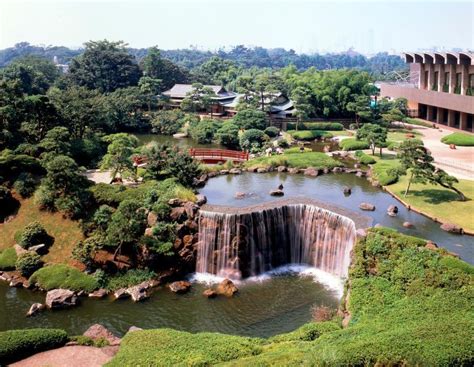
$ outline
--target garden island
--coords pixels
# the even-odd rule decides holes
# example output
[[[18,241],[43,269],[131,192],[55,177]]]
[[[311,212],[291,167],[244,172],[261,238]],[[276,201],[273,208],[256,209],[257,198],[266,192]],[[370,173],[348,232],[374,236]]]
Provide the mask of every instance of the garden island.
[[[77,365],[140,366],[212,365],[437,366],[466,366],[474,364],[473,329],[474,231],[473,134],[414,117],[409,100],[381,95],[377,81],[393,82],[394,75],[408,74],[403,58],[382,54],[367,58],[358,54],[299,56],[289,51],[239,47],[215,53],[192,50],[129,49],[123,42],[88,41],[82,50],[38,47],[23,43],[2,51],[0,77],[0,365]],[[458,65],[474,64],[473,54],[456,54]],[[472,127],[472,114],[460,117],[461,127]]]

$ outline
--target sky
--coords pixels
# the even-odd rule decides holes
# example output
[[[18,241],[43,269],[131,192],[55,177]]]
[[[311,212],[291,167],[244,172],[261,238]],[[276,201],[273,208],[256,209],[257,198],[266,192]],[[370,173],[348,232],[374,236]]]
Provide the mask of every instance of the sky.
[[[328,52],[338,52],[353,47],[358,51],[368,54],[380,51],[394,52],[428,50],[432,48],[474,50],[474,0],[451,1],[423,0],[402,1],[376,0],[357,1],[345,0],[322,1],[312,0],[162,0],[79,0],[0,0],[0,49],[25,41],[35,45],[60,45],[77,48],[87,41],[103,39],[126,41],[131,47],[142,48],[156,45],[163,49],[170,49],[194,47],[205,50],[215,50],[242,44],[247,46],[280,47],[294,50],[299,53]]]

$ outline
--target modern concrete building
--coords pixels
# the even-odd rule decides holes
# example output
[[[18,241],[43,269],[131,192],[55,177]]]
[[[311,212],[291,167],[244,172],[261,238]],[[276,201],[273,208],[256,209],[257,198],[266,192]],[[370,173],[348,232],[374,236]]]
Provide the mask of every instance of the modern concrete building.
[[[440,124],[466,131],[474,132],[474,52],[456,52],[436,53],[404,53],[405,61],[409,64],[410,70],[409,81],[388,83],[380,83],[380,93],[381,97],[397,98],[402,97],[407,98],[412,117],[419,117]]]

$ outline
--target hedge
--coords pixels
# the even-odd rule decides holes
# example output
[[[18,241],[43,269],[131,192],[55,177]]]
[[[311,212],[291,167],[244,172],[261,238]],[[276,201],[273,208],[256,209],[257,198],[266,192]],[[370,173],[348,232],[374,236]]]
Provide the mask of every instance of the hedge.
[[[63,330],[59,329],[26,329],[24,330],[11,330],[0,332],[0,365],[11,363],[37,353],[62,346],[68,341],[67,333]]]
[[[442,138],[441,141],[442,142],[446,144],[453,144],[459,146],[474,146],[474,135],[457,132],[455,132]]]
[[[347,151],[358,150],[369,149],[370,147],[369,143],[367,141],[361,140],[357,140],[354,138],[348,138],[340,141],[339,144],[342,148],[343,150]]]
[[[376,160],[371,156],[362,152],[363,151],[356,151],[355,155],[361,164],[367,165],[376,163]]]
[[[306,122],[298,124],[298,128],[301,130],[323,130],[338,131],[342,131],[344,128],[343,124],[336,122]],[[287,127],[290,131],[296,129],[296,123],[288,123]]]
[[[13,270],[15,269],[15,265],[17,258],[16,250],[12,247],[6,249],[1,252],[0,253],[0,270]]]
[[[311,140],[323,138],[330,138],[334,136],[330,133],[330,132],[318,130],[298,130],[300,131],[293,130],[289,130],[288,133],[294,138],[300,140]]]
[[[69,289],[75,291],[79,291],[83,290],[87,292],[90,292],[98,288],[98,282],[93,276],[85,274],[77,269],[64,264],[53,264],[55,265],[50,265],[36,271],[30,278],[30,283],[37,284],[42,288],[48,290],[59,288]]]

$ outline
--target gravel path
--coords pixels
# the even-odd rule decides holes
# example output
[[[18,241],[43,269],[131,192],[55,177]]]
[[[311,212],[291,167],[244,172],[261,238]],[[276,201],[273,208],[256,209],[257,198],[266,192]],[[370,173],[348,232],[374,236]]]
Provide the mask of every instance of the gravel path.
[[[111,360],[118,350],[119,346],[112,346],[101,348],[86,346],[67,346],[36,354],[30,357],[10,365],[14,367],[40,367],[44,366],[53,367],[98,367],[102,366]]]

